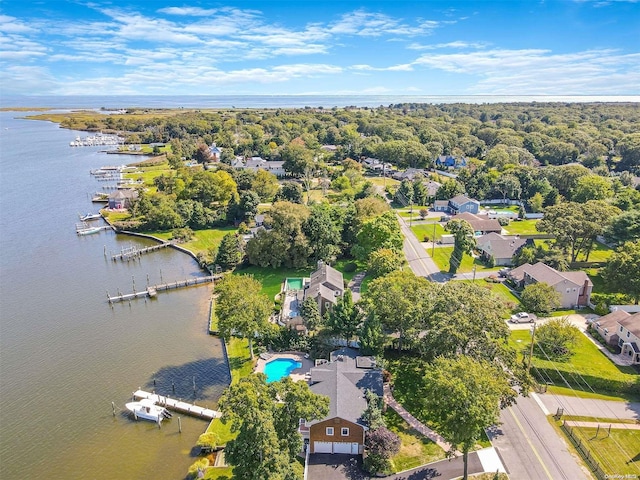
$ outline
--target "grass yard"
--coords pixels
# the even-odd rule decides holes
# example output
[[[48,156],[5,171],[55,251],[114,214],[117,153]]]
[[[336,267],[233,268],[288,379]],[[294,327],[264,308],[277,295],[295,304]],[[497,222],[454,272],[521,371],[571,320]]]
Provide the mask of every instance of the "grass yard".
[[[477,258],[464,254],[462,261],[457,273],[469,273],[473,271],[473,267],[475,266],[477,271],[499,271],[501,267],[489,267]],[[449,272],[449,261],[454,248],[455,247],[435,247],[433,259],[442,272]],[[431,254],[431,250],[428,248],[427,253]]]
[[[154,179],[162,174],[170,176],[176,175],[174,171],[170,168],[167,162],[161,163],[163,164],[148,166],[139,166],[137,171],[123,174],[124,179],[131,179],[135,181],[142,180],[145,186],[154,186]]]
[[[365,176],[365,180],[370,182],[374,185],[382,187],[386,185],[387,186],[398,186],[401,182],[397,180],[388,177],[386,178],[379,176],[374,177],[372,176]]]
[[[199,252],[206,252],[212,248],[218,246],[226,233],[232,233],[238,230],[234,227],[218,227],[220,228],[201,230],[195,230],[193,239],[180,245],[181,247],[191,251],[195,254]],[[167,232],[144,232],[164,240],[169,240],[173,233],[169,231]]]
[[[410,228],[414,233],[420,242],[424,241],[424,237],[428,237],[430,241],[433,240],[434,232],[434,223],[435,225],[435,240],[437,241],[441,239],[443,235],[447,233],[443,226],[439,223],[435,222],[433,223],[429,223],[414,225]]]
[[[601,243],[595,241],[594,247],[590,253],[588,260],[590,262],[604,262],[608,261],[609,257],[616,251]],[[579,254],[576,261],[587,261],[585,255]]]
[[[576,395],[587,398],[593,398],[593,393],[585,383],[585,381],[591,386],[596,393],[618,398],[637,401],[638,396],[630,392],[634,385],[637,393],[640,377],[632,367],[624,367],[618,366],[611,362],[585,335],[581,334],[578,339],[574,354],[568,362],[549,361],[534,354],[532,362],[532,373],[537,374],[541,378],[543,384],[550,380],[554,383],[547,388],[549,393]],[[511,330],[510,343],[518,349],[520,355],[529,350],[530,340],[530,330]],[[573,390],[569,390],[560,375],[565,378]]]
[[[602,427],[596,436],[596,428],[590,427],[571,427],[572,436],[575,442],[587,449],[589,453],[601,467],[609,478],[637,478],[640,474],[640,430],[611,429],[610,434]]]
[[[511,221],[509,225],[505,226],[504,230],[510,235],[538,234],[542,232],[537,231],[535,226],[538,221],[537,219],[528,219],[530,220]]]
[[[410,469],[442,459],[446,458],[446,453],[439,446],[429,439],[411,428],[394,410],[388,408],[384,415],[385,422],[388,428],[399,436],[401,440],[401,447],[399,453],[391,459],[393,472],[398,472]]]
[[[487,289],[505,301],[513,313],[515,313],[522,310],[520,306],[520,301],[502,282],[496,283],[490,282],[485,279],[476,279],[475,283],[480,286]],[[460,282],[474,282],[471,280],[460,280]]]

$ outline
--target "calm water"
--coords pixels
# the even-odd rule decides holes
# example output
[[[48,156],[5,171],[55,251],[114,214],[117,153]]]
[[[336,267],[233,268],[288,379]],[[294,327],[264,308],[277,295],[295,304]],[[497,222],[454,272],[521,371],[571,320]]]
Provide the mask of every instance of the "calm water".
[[[88,171],[103,165],[124,163],[130,159],[99,153],[100,147],[69,148],[68,143],[81,133],[60,129],[52,123],[14,119],[16,113],[0,111],[0,476],[3,480],[25,478],[76,479],[182,479],[192,461],[191,448],[207,424],[203,421],[182,417],[183,434],[179,434],[176,417],[159,428],[150,422],[134,422],[120,410],[138,387],[154,389],[163,394],[171,394],[174,383],[177,396],[192,400],[195,376],[197,403],[212,407],[229,380],[219,340],[206,334],[210,285],[160,294],[155,301],[138,300],[109,308],[105,292],[130,291],[134,280],[139,289],[145,285],[147,273],[151,283],[181,279],[202,274],[192,258],[168,248],[142,257],[141,262],[115,263],[103,256],[131,245],[143,245],[147,242],[109,232],[79,237],[74,232],[79,213],[97,210],[88,197],[104,185],[90,176]],[[118,406],[118,415],[112,416],[111,401]]]
[[[65,109],[70,108],[110,108],[115,109],[131,107],[168,108],[282,108],[322,107],[326,108],[350,106],[371,107],[401,103],[427,103],[431,104],[464,103],[478,104],[485,103],[540,102],[561,102],[565,103],[586,102],[640,102],[640,95],[595,96],[591,95],[577,96],[523,95],[470,95],[462,96],[445,95],[435,96],[413,95],[250,95],[194,96],[190,95],[172,96],[153,95],[141,96],[119,96],[0,96],[0,107],[48,107]]]

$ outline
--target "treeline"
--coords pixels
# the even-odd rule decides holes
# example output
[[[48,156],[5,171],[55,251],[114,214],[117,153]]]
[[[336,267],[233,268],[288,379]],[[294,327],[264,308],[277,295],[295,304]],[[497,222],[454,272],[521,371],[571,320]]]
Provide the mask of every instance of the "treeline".
[[[223,148],[223,157],[258,155],[270,160],[293,160],[293,165],[304,156],[303,164],[328,158],[332,160],[370,156],[392,163],[400,168],[411,167],[430,168],[438,155],[464,156],[487,161],[490,166],[498,167],[508,162],[517,165],[561,165],[578,161],[589,168],[603,167],[618,173],[628,171],[638,175],[640,167],[640,135],[636,127],[640,119],[640,110],[635,103],[511,103],[507,104],[402,104],[376,108],[292,109],[196,111],[152,110],[131,109],[124,115],[67,115],[57,118],[66,128],[110,130],[129,133],[129,143],[171,142],[174,153],[180,157],[192,158],[199,143],[214,144]],[[320,148],[324,144],[337,145],[336,151],[327,153]]]

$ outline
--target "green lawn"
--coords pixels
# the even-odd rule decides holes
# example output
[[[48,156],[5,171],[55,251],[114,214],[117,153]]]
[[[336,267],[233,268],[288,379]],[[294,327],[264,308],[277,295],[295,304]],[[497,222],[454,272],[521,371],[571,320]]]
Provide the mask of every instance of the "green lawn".
[[[437,241],[441,239],[443,235],[447,233],[443,226],[439,223],[435,222],[433,223],[429,223],[414,225],[410,228],[414,233],[420,242],[424,241],[424,238],[427,237],[432,241],[434,234],[434,223],[435,225],[435,240]]]
[[[590,455],[594,457],[607,476],[611,478],[638,478],[640,471],[640,430],[612,429],[608,432],[606,428],[601,428],[596,437],[597,428],[589,427],[572,427],[574,441],[588,450]]]
[[[540,375],[543,384],[550,380],[554,383],[547,389],[550,393],[557,392],[557,388],[564,388],[563,393],[590,397],[594,394],[585,383],[585,381],[591,386],[596,393],[616,397],[636,400],[638,397],[630,392],[634,385],[637,393],[640,378],[632,367],[620,367],[611,362],[585,335],[581,334],[578,339],[574,355],[566,362],[551,361],[534,354],[532,365],[532,373]],[[530,330],[511,330],[510,343],[516,347],[521,354],[529,351],[530,339]],[[567,381],[573,390],[570,393],[562,377]]]
[[[206,252],[212,248],[219,245],[224,235],[237,230],[235,227],[218,227],[220,228],[201,230],[194,230],[194,239],[179,245],[195,254],[199,252]],[[144,232],[148,234],[167,241],[173,234],[170,232]]]
[[[400,185],[401,182],[397,180],[388,177],[385,179],[386,178],[380,176],[376,177],[374,177],[366,176],[364,180],[369,181],[374,185],[379,186],[396,186]]]
[[[393,472],[398,472],[410,469],[442,459],[446,458],[446,453],[439,446],[429,439],[411,428],[406,421],[401,418],[402,417],[389,407],[384,414],[385,421],[388,428],[399,436],[401,440],[401,447],[399,453],[391,459]]]
[[[473,267],[475,266],[477,271],[493,271],[497,272],[502,267],[489,267],[479,259],[465,254],[463,257],[462,262],[458,270],[458,273],[469,273],[473,271]],[[455,247],[436,247],[434,250],[433,260],[442,272],[448,272],[449,268],[449,261],[454,248]],[[431,254],[431,249],[427,249],[427,253]]]
[[[589,262],[604,262],[608,261],[609,257],[616,251],[601,243],[595,241],[594,247],[589,256],[588,259]],[[577,256],[577,261],[587,261],[585,255],[581,254]]]
[[[475,283],[478,285],[491,291],[505,301],[512,311],[514,313],[522,310],[519,299],[501,282],[497,283],[490,282],[485,279],[476,279]],[[470,280],[458,280],[461,282],[466,282],[470,283],[474,281]]]
[[[535,225],[540,220],[534,219],[528,219],[530,220],[511,221],[509,225],[505,226],[504,229],[508,234],[513,235],[534,234],[538,234],[542,232],[537,231]]]
[[[169,166],[167,162],[163,164],[150,166],[138,167],[138,171],[129,173],[124,173],[122,177],[137,181],[141,179],[145,186],[154,186],[153,180],[157,177],[163,174],[172,176],[176,173]]]

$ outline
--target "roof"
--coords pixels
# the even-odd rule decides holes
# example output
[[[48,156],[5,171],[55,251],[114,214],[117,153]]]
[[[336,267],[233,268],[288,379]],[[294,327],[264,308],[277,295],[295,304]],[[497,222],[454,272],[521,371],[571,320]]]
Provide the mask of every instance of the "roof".
[[[587,274],[581,271],[565,272],[560,272],[552,268],[541,262],[532,265],[527,263],[510,271],[507,275],[515,281],[523,281],[525,273],[537,282],[543,282],[553,286],[563,282],[568,281],[578,286],[583,286],[586,280],[588,286],[594,286]]]
[[[503,236],[497,233],[491,232],[477,239],[477,247],[482,250],[492,257],[501,259],[506,258],[511,259],[518,250],[531,241],[527,239],[523,239],[516,236]]]
[[[317,285],[322,285],[333,291],[338,291],[342,294],[344,287],[344,281],[342,273],[330,266],[322,262],[318,262],[318,268],[316,271],[312,272],[310,276],[309,289],[313,288]]]
[[[601,328],[617,328],[618,323],[622,320],[630,316],[630,314],[623,310],[614,310],[614,311],[597,319],[595,322]]]
[[[470,202],[477,203],[479,204],[479,202],[464,195],[458,195],[450,199],[450,202],[460,205]]]
[[[129,189],[121,189],[115,191],[108,195],[108,199],[133,199],[138,197],[138,193],[137,190]]]
[[[640,339],[640,312],[638,312],[625,318],[618,321],[618,324],[622,326],[627,330]]]
[[[468,222],[472,227],[474,231],[487,232],[496,232],[498,233],[502,231],[502,227],[499,222],[495,219],[488,219],[482,218],[473,214],[469,212],[465,212],[460,214],[459,214],[454,217],[455,220],[464,220]]]
[[[311,375],[310,388],[314,393],[328,396],[330,400],[329,412],[325,419],[309,422],[313,424],[328,419],[338,417],[364,426],[361,416],[367,407],[365,396],[366,390],[371,390],[381,397],[383,393],[383,382],[381,370],[369,368],[358,368],[355,359],[346,354],[338,356],[332,355],[333,361],[315,367],[310,370]]]
[[[434,207],[439,206],[443,207],[447,207],[448,205],[448,201],[444,200],[435,200],[434,203]]]

